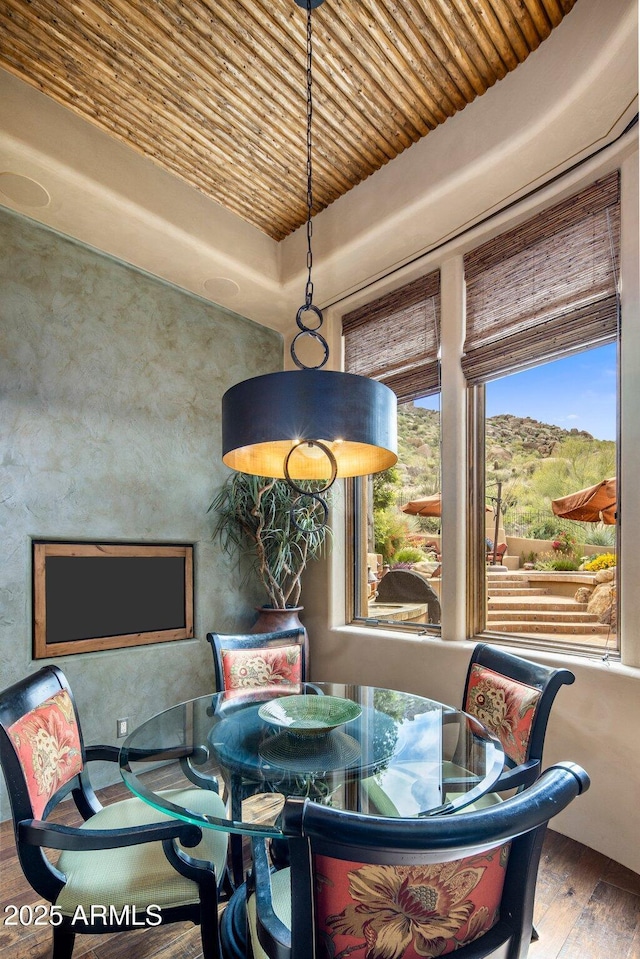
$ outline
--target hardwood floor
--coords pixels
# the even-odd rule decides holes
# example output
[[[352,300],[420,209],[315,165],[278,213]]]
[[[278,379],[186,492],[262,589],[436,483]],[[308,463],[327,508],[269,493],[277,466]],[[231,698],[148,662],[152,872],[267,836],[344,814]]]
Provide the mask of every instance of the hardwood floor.
[[[589,848],[550,830],[548,830],[538,876],[534,920],[540,939],[530,947],[530,959],[640,959],[640,876]]]
[[[528,959],[640,959],[640,876],[585,846],[549,830],[545,843],[539,874],[534,917],[540,940],[531,944]],[[17,860],[11,823],[0,823],[0,959],[49,959],[51,948],[51,930],[46,926],[6,926],[7,906],[33,906],[39,901],[24,879]],[[201,955],[199,928],[183,923],[104,936],[77,936],[73,959],[199,959]],[[119,784],[101,791],[100,800],[106,804],[128,795],[124,786]],[[65,803],[64,813],[56,818],[64,822],[73,822],[72,803]]]

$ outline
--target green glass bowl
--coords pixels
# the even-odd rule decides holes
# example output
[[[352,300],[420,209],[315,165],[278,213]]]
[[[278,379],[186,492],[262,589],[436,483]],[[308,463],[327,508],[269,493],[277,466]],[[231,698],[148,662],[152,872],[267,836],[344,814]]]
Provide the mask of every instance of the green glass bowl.
[[[261,705],[258,711],[260,718],[272,725],[282,728],[295,735],[313,735],[324,734],[360,716],[362,711],[361,706],[349,700],[331,696],[313,695],[294,695],[276,699]]]

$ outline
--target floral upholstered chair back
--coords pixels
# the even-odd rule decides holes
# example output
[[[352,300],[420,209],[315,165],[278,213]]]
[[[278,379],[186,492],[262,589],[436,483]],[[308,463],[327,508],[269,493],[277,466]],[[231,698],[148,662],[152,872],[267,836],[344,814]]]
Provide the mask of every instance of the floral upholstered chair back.
[[[15,751],[23,772],[34,818],[41,819],[51,798],[65,785],[81,772],[83,767],[82,745],[74,707],[70,694],[66,689],[61,689],[13,722],[6,731]]]
[[[471,667],[468,679],[464,710],[476,717],[498,737],[508,758],[515,764],[521,764],[528,758],[531,734],[538,706],[542,693],[538,688],[531,686],[499,673],[479,663],[474,663]]]
[[[302,647],[296,644],[288,645],[244,649],[232,649],[222,650],[222,660],[225,691],[242,690],[259,687],[266,688],[283,686],[300,688],[302,677]]]
[[[315,902],[317,955],[323,959],[361,955],[371,959],[388,959],[395,956],[404,959],[422,959],[450,953],[483,935],[498,921],[505,877],[511,843],[506,843],[486,853],[440,864],[422,865],[392,865],[345,861],[316,854],[314,858]]]
[[[253,954],[309,959],[421,959],[451,954],[471,957],[525,957],[531,940],[533,907],[540,856],[547,823],[590,786],[588,773],[571,761],[554,765],[524,789],[500,802],[457,815],[407,818],[368,816],[294,796],[287,797],[278,822],[288,840],[289,866],[273,872],[264,841],[254,841],[254,886],[247,901],[245,888],[233,895],[246,909]],[[227,908],[223,916],[224,943],[237,946],[235,910]]]
[[[207,638],[212,647],[216,677],[217,688],[225,690],[230,696],[244,694],[251,690],[269,691],[274,688],[286,687],[287,692],[298,692],[306,678],[306,634],[303,628],[268,633],[239,635],[208,634]]]

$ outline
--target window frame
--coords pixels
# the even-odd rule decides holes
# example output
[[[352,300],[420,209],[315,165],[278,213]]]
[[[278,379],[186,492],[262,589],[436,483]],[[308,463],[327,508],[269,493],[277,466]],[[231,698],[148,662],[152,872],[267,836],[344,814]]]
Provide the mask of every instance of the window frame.
[[[614,148],[609,155],[587,163],[584,168],[571,171],[564,177],[519,200],[508,208],[473,226],[429,253],[401,273],[406,278],[437,269],[462,276],[461,265],[463,256],[480,244],[528,218],[552,207],[565,198],[614,171],[621,173],[621,192],[625,174],[625,154],[622,148],[618,154]],[[448,552],[452,534],[458,541],[454,548],[456,570],[443,588],[440,599],[443,607],[442,639],[475,642],[479,637],[510,645],[519,645],[530,650],[549,648],[559,654],[596,656],[602,651],[595,647],[575,646],[559,633],[559,641],[548,645],[529,636],[522,640],[513,634],[478,633],[479,618],[474,608],[479,586],[486,575],[484,552],[477,549],[480,533],[476,530],[474,543],[469,530],[476,514],[468,514],[460,547],[458,536],[443,528],[443,543]],[[477,432],[473,427],[475,413],[469,412],[471,384],[460,385],[459,371],[452,372],[451,350],[447,370],[441,378],[443,442],[451,448],[451,439],[444,436],[446,429],[454,428],[461,437],[460,420],[465,419],[463,444],[455,440],[458,450],[455,460],[448,454],[449,469],[464,470],[467,495],[479,498],[478,485],[472,478],[470,465],[475,459],[474,445]],[[460,350],[453,365],[461,365],[464,319],[464,282],[463,277],[452,297],[441,290],[443,308],[442,325],[443,350],[447,332],[444,325],[451,321],[453,352]],[[624,638],[621,634],[621,620],[625,612],[621,605],[622,584],[620,582],[617,600],[621,613],[618,618],[618,653],[611,653],[612,658],[619,655],[624,663]],[[623,410],[619,398],[618,409],[617,454],[621,460]],[[621,355],[622,330],[618,330],[618,391],[625,368]],[[363,618],[353,619],[353,604],[346,605],[346,623],[369,625]],[[445,318],[444,300],[448,296],[456,303],[452,314]],[[625,251],[630,241],[627,227],[626,246],[623,238],[621,245],[621,263],[630,260]],[[376,291],[390,285],[388,277],[370,289],[373,298]],[[364,291],[360,291],[346,302],[363,304]],[[459,607],[463,591],[465,595],[465,609],[458,614],[453,607]],[[621,540],[627,541],[618,527],[618,550],[622,560]],[[398,624],[380,624],[399,633]],[[466,452],[467,463],[461,464],[461,449]],[[450,501],[459,500],[459,492],[450,496]],[[353,570],[355,551],[347,570]],[[443,471],[447,468],[443,452]],[[633,656],[633,637],[629,654]],[[337,323],[340,317],[333,313]]]
[[[367,528],[371,481],[371,476],[356,477],[347,482],[345,501],[350,505],[346,512],[347,534],[347,557],[346,570],[353,570],[354,576],[346,575],[346,607],[348,620],[354,624],[385,628],[422,635],[441,636],[441,623],[423,623],[403,622],[360,615],[358,610],[362,608],[367,587],[366,580],[366,563],[361,560],[367,555],[368,535]],[[424,394],[424,398],[441,394],[441,388]],[[442,465],[440,456],[440,474],[442,471]],[[440,413],[440,435],[441,433],[441,410]]]
[[[467,605],[468,639],[489,641],[493,644],[522,649],[536,649],[551,652],[617,661],[621,659],[620,627],[614,637],[616,646],[600,647],[594,644],[573,642],[568,638],[571,634],[558,633],[557,640],[546,639],[531,633],[508,633],[487,627],[487,571],[484,546],[484,505],[486,501],[486,381],[468,385],[468,415],[469,463],[473,465],[470,504],[470,521],[468,526]],[[619,474],[620,446],[620,417],[618,396],[616,432],[616,453]],[[619,394],[619,369],[620,335],[618,331],[616,355],[617,359],[617,389]],[[618,583],[616,593],[617,623],[620,623],[620,588]],[[620,524],[616,528],[616,554],[620,556]],[[585,352],[592,347],[586,347]]]

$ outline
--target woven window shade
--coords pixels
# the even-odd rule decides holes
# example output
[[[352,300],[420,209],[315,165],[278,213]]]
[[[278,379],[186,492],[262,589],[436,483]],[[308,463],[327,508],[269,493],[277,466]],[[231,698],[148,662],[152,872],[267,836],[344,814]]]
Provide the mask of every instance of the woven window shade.
[[[617,287],[620,233],[619,176],[617,171],[521,225],[493,239],[464,257],[467,291],[467,330],[462,367],[469,382],[480,382],[548,361],[571,352],[596,346],[615,340],[618,326]]]
[[[370,377],[383,382],[394,390],[400,402],[407,402],[436,391],[439,387],[440,302],[440,273],[436,271],[344,315],[342,319],[342,328],[345,339],[345,368],[348,372]]]

